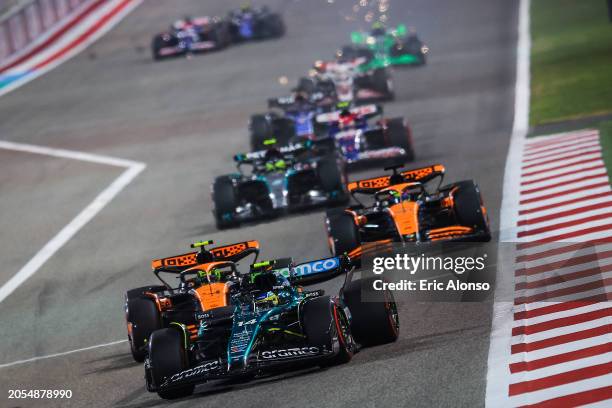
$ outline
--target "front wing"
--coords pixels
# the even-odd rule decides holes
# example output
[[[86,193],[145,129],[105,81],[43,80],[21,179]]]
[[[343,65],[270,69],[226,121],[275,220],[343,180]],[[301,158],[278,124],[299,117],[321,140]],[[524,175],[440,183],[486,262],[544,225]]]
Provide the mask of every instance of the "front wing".
[[[195,366],[177,373],[164,379],[160,384],[155,384],[151,372],[151,364],[148,358],[145,362],[145,376],[147,391],[155,392],[193,384],[199,384],[212,380],[238,378],[248,374],[256,375],[264,371],[294,365],[298,363],[314,362],[331,358],[335,356],[335,352],[328,350],[323,350],[313,346],[305,346],[264,352],[252,357],[246,368],[232,371],[228,370],[227,362],[223,362],[221,359],[204,361]]]

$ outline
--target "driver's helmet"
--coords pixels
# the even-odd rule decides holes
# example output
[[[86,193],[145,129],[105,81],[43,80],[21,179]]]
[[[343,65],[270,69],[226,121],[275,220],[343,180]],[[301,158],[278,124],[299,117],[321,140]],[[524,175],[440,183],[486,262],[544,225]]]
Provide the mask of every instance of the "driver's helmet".
[[[375,37],[382,36],[386,35],[386,30],[383,24],[379,22],[375,22],[372,26],[371,33],[371,35]]]
[[[376,206],[381,207],[388,207],[397,204],[401,202],[401,194],[394,190],[386,190],[377,193],[375,197],[376,201]]]
[[[338,122],[340,128],[344,128],[349,127],[354,125],[356,117],[356,115],[352,113],[347,109],[343,109],[339,114],[339,118]]]
[[[187,15],[187,16],[184,17],[182,21],[184,26],[184,28],[186,28],[190,27],[194,24],[193,21],[192,17]]]
[[[240,7],[240,11],[243,13],[246,13],[251,11],[251,4],[248,0],[247,2],[243,2]]]
[[[180,289],[183,290],[194,289],[199,287],[208,282],[207,275],[206,277],[206,272],[202,270],[198,270],[195,276],[184,280],[180,285]]]
[[[276,171],[285,170],[287,166],[286,162],[285,162],[283,154],[277,148],[273,148],[266,151],[264,158],[265,166],[267,171]]]
[[[258,305],[275,306],[279,304],[279,297],[272,291],[264,291],[255,297],[255,303]]]

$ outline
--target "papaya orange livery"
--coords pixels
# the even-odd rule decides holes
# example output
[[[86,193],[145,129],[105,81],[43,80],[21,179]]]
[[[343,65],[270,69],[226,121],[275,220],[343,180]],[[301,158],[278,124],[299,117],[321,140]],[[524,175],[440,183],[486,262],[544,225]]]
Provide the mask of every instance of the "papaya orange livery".
[[[398,242],[404,244],[412,242],[457,241],[488,242],[491,236],[486,208],[483,203],[479,187],[470,179],[441,186],[446,169],[441,163],[410,170],[401,170],[402,165],[396,165],[385,168],[393,174],[350,182],[348,188],[360,205],[349,207],[343,211],[333,210],[328,212],[326,223],[330,251],[336,256],[346,253],[353,257],[361,257],[367,253],[386,251],[387,242]],[[361,203],[357,194],[373,196],[373,204],[366,206]],[[437,185],[432,184],[434,179],[438,179]]]

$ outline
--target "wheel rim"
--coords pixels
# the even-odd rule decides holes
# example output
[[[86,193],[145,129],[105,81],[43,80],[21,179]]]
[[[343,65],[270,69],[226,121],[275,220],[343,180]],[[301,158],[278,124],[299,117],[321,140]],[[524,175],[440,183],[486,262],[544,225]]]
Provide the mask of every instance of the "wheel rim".
[[[338,336],[338,338],[344,349],[348,351],[349,349],[349,341],[352,340],[348,324],[344,315],[338,312],[338,307],[334,305],[334,320],[336,325],[336,329]]]
[[[390,326],[396,335],[399,333],[399,316],[396,303],[391,299],[389,299],[389,295],[386,291],[384,296],[387,298],[385,302],[385,308],[387,312],[387,316],[389,320]]]

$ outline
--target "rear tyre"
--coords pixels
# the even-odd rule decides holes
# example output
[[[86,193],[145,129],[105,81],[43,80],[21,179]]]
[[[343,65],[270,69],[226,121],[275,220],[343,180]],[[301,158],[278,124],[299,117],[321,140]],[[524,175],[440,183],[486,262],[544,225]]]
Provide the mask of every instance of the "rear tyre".
[[[213,32],[211,38],[215,43],[217,49],[221,49],[225,48],[230,45],[231,41],[231,37],[230,30],[228,24],[224,23],[219,23],[215,28]]]
[[[308,344],[317,347],[320,351],[325,350],[333,350],[333,339],[337,334],[338,340],[338,349],[335,356],[325,362],[325,366],[341,364],[349,362],[353,356],[352,337],[350,331],[348,320],[341,309],[337,305],[330,302],[329,296],[325,296],[316,298],[305,303],[303,311],[303,324]]]
[[[140,362],[144,362],[146,355],[146,346],[150,336],[153,332],[161,327],[161,320],[159,312],[155,303],[152,299],[144,298],[128,298],[127,305],[127,317],[128,325],[131,325],[131,334],[128,330],[128,338],[132,355],[135,361]]]
[[[235,190],[231,177],[227,176],[220,176],[215,179],[213,186],[213,197],[215,209],[215,214],[216,224],[218,229],[228,228],[240,224],[235,219],[235,211],[239,203],[237,194]]]
[[[345,188],[344,180],[346,179],[334,155],[329,155],[320,160],[317,165],[317,169],[319,180],[325,192],[331,195],[333,203],[346,203],[349,198]]]
[[[144,294],[144,292],[159,292],[163,291],[167,289],[165,286],[159,285],[150,285],[152,286],[148,286],[131,289],[126,292],[126,299],[130,299],[137,298]]]
[[[328,211],[327,216],[327,221],[328,235],[330,250],[333,256],[339,256],[345,253],[349,253],[360,245],[360,241],[359,232],[352,216],[344,212]]]
[[[283,20],[281,16],[277,14],[271,14],[268,20],[268,31],[271,38],[279,38],[284,35],[286,31],[286,27]]]
[[[360,343],[364,346],[372,346],[390,343],[396,341],[399,335],[399,318],[396,306],[392,292],[388,290],[382,291],[374,290],[372,284],[378,277],[371,277],[350,282],[345,288],[343,293],[344,301],[350,311],[351,317],[351,331],[356,342]],[[362,287],[366,296],[367,301],[362,301]]]
[[[386,68],[377,68],[371,76],[371,80],[372,88],[376,91],[382,94],[385,100],[393,100],[394,96],[392,80]]]
[[[348,46],[343,46],[340,52],[341,53],[340,57],[345,60],[353,60],[359,58],[365,58],[366,62],[368,62],[374,59],[374,53],[369,49],[364,47]]]
[[[154,61],[158,61],[162,59],[163,58],[161,54],[160,55],[160,50],[165,46],[165,42],[163,39],[162,35],[157,35],[153,38],[151,47],[152,51],[152,56]]]
[[[422,41],[415,36],[411,36],[404,41],[403,46],[407,53],[414,55],[418,60],[417,65],[423,65],[426,63],[426,59],[425,55],[422,50],[423,45]]]
[[[264,143],[267,139],[270,139],[274,135],[272,123],[266,115],[261,114],[251,115],[250,126],[249,124],[250,131],[251,147],[254,151],[263,149],[266,147]]]
[[[188,368],[188,361],[186,352],[184,348],[182,334],[176,329],[167,328],[155,331],[151,336],[149,348],[149,352],[151,363],[151,371],[154,382],[158,387],[168,377]],[[164,399],[174,399],[186,397],[193,393],[195,385],[186,385],[180,387],[167,390],[162,390],[158,391],[158,395]]]
[[[460,224],[474,228],[481,235],[475,241],[486,242],[490,241],[491,237],[488,217],[484,206],[479,188],[472,180],[457,182],[453,185],[458,187],[457,191],[454,195],[455,207],[456,216]]]
[[[404,158],[407,161],[414,161],[415,156],[410,129],[404,124],[403,118],[395,118],[388,121],[386,127],[386,137],[388,142],[388,146],[394,146],[402,148],[406,152]]]
[[[298,84],[295,91],[307,93],[308,95],[312,95],[316,90],[316,85],[313,79],[311,78],[305,77],[301,77],[298,82]]]

